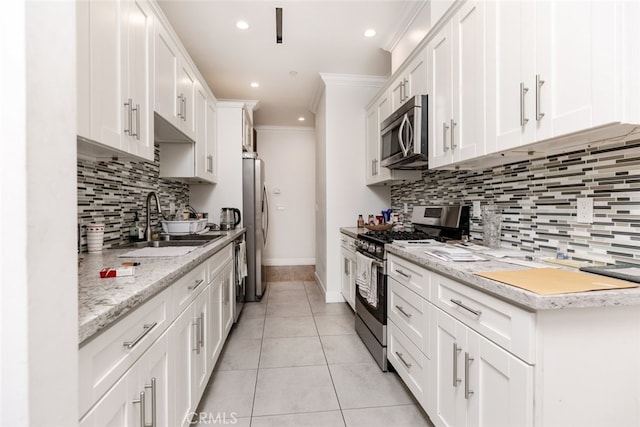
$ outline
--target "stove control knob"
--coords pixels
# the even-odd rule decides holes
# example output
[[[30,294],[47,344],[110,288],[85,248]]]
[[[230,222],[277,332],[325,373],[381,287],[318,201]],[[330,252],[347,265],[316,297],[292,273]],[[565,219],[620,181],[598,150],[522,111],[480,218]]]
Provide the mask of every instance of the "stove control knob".
[[[378,256],[382,257],[383,251],[383,247],[379,246],[378,246],[375,251]]]

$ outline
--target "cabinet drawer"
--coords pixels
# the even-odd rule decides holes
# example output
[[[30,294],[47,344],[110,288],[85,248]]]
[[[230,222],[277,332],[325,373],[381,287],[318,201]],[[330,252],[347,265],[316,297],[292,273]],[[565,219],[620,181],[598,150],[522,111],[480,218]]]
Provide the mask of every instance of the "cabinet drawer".
[[[181,278],[176,281],[172,286],[173,290],[173,309],[176,317],[183,311],[208,284],[207,275],[207,260],[196,267]]]
[[[401,331],[425,354],[430,358],[430,350],[428,328],[430,322],[431,306],[427,301],[402,285],[393,278],[389,278],[388,283],[389,287],[387,312],[388,316]]]
[[[429,360],[392,321],[388,323],[388,359],[392,364],[401,378],[416,398],[419,403],[425,407],[425,403],[428,399],[427,391],[429,364]]]
[[[509,303],[445,277],[432,272],[433,294],[432,301],[441,309],[495,343],[529,363],[535,364],[535,314],[524,310]]]
[[[389,253],[387,263],[387,274],[412,291],[426,299],[430,299],[430,272],[423,268],[410,262]]]
[[[210,283],[213,279],[222,269],[228,261],[232,259],[233,255],[233,244],[229,244],[212,256],[206,261],[207,269],[207,283]]]
[[[162,333],[172,321],[171,286],[108,328],[101,334],[79,349],[79,404],[80,416],[87,412],[91,407],[134,363],[151,345]]]

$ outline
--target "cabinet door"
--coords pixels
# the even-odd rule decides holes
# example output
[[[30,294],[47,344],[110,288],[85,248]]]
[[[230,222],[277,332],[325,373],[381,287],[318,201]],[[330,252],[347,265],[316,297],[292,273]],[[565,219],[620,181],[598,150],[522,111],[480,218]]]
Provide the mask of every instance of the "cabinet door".
[[[455,53],[453,60],[454,78],[453,121],[456,125],[451,128],[451,149],[453,153],[453,161],[460,161],[468,159],[484,154],[485,125],[484,127],[485,107],[484,40],[485,2],[473,0],[466,3],[453,18],[453,45]]]
[[[192,375],[193,375],[193,385],[194,389],[193,394],[192,408],[195,409],[206,386],[208,378],[207,360],[208,362],[206,347],[208,345],[206,338],[208,334],[207,328],[209,323],[209,286],[197,297],[193,304],[193,319],[196,325],[195,332],[195,341],[194,348],[198,348],[192,355],[194,359]]]
[[[177,98],[178,94],[178,66],[180,55],[176,43],[164,26],[160,22],[156,22],[156,26],[154,46],[154,111],[171,123],[178,127],[178,115],[180,103]]]
[[[501,1],[499,2],[486,2],[487,17],[486,28],[486,48],[487,130],[486,142],[488,153],[506,150],[534,140],[535,135],[533,103],[535,92],[532,81],[535,75],[534,59],[535,55],[535,3],[531,1]]]
[[[414,58],[408,67],[407,72],[407,99],[414,96],[427,94],[428,78],[427,60],[426,56],[427,52],[425,48],[423,51]]]
[[[178,92],[180,97],[181,108],[179,118],[179,127],[190,139],[196,140],[196,131],[195,126],[196,122],[195,117],[196,93],[196,79],[195,74],[188,62],[181,56],[180,59],[178,73]]]
[[[205,117],[206,123],[205,141],[204,146],[200,148],[201,152],[197,160],[200,170],[198,176],[210,182],[215,183],[216,179],[217,147],[217,139],[216,135],[217,129],[217,114],[215,101],[208,98],[206,108],[206,113]]]
[[[223,271],[223,290],[222,294],[223,300],[222,312],[223,336],[225,340],[233,324],[233,304],[235,304],[235,293],[233,265],[233,262],[228,262]]]
[[[208,371],[211,372],[215,365],[221,352],[224,343],[223,336],[223,294],[224,271],[217,274],[212,280],[210,285],[209,296],[210,300],[209,305],[209,319],[207,331],[207,347]]]
[[[128,34],[128,82],[129,86],[128,95],[133,102],[130,126],[132,130],[129,136],[128,152],[151,161],[154,161],[154,150],[152,124],[153,123],[151,79],[152,73],[151,67],[153,54],[152,45],[154,18],[148,3],[143,0],[134,0],[129,2],[127,22]]]
[[[435,319],[435,324],[431,331],[435,335],[431,341],[435,343],[436,353],[435,363],[432,363],[432,389],[430,394],[435,400],[435,407],[431,418],[438,427],[466,426],[466,414],[463,377],[464,373],[464,357],[463,350],[466,346],[466,340],[465,327],[457,321],[440,310],[436,310]]]
[[[341,268],[342,272],[341,277],[341,292],[346,302],[355,310],[355,256],[347,250],[341,247]]]
[[[80,420],[79,427],[136,427],[140,425],[140,404],[133,401],[139,399],[139,392],[136,387],[138,376],[138,371],[134,366],[111,388],[93,408],[93,409]]]
[[[453,123],[452,106],[453,84],[452,78],[453,56],[452,24],[450,22],[438,33],[427,47],[427,51],[429,56],[431,75],[429,79],[429,114],[431,118],[429,159],[430,167],[435,167],[450,163],[452,158],[451,143],[452,127]]]
[[[187,308],[176,320],[170,328],[170,334],[172,345],[173,384],[175,409],[175,419],[173,425],[178,426],[185,427],[190,425],[190,415],[193,409],[191,403],[195,400],[193,391],[192,380],[192,375],[194,360],[193,354],[197,351],[195,346],[197,342],[195,334],[196,326],[193,317],[193,309]]]
[[[378,117],[378,109],[376,104],[374,104],[366,111],[366,135],[365,139],[366,143],[366,162],[365,166],[366,176],[365,176],[367,185],[368,184],[374,183],[377,172],[376,168],[380,158],[379,147],[379,132],[380,125]]]
[[[536,9],[537,38],[536,49],[537,74],[544,83],[539,86],[540,107],[538,112],[544,116],[536,118],[538,129],[537,140],[566,134],[616,121],[621,76],[619,72],[620,50],[617,43],[620,32],[620,2],[581,1],[577,2],[538,2]]]
[[[470,393],[467,400],[468,404],[468,426],[486,427],[533,426],[533,366],[528,365],[523,362],[475,332],[469,330],[468,356],[469,382],[467,386]]]
[[[140,374],[138,389],[145,392],[146,398],[145,416],[147,424],[151,423],[154,415],[152,415],[155,409],[155,427],[172,427],[174,418],[173,403],[173,393],[170,387],[170,376],[172,373],[172,369],[170,356],[169,335],[166,331],[149,349],[138,362]]]
[[[195,138],[195,173],[196,177],[205,178],[207,169],[207,119],[208,97],[207,91],[202,84],[198,81],[195,88],[195,127],[196,131]]]
[[[407,98],[407,86],[408,82],[405,74],[400,76],[392,83],[390,91],[391,99],[391,106],[393,112],[402,105]]]
[[[78,35],[90,38],[87,47],[78,53],[83,55],[79,62],[83,68],[79,70],[79,74],[88,74],[88,80],[83,75],[84,90],[88,88],[88,93],[80,92],[80,99],[84,102],[88,101],[90,105],[79,105],[80,110],[88,109],[89,115],[83,110],[79,116],[79,128],[82,136],[119,150],[126,150],[128,146],[122,147],[129,118],[126,104],[128,97],[126,76],[128,64],[126,31],[127,22],[126,15],[128,7],[126,1],[111,1],[109,2],[82,2],[78,4],[79,28],[84,28],[87,33]],[[83,20],[88,20],[87,26]]]

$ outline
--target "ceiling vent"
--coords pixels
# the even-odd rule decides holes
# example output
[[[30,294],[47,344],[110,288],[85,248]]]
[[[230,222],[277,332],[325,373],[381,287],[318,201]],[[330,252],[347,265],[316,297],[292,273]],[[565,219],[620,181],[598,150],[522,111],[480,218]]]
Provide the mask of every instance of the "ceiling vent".
[[[278,44],[282,44],[282,8],[278,7],[276,7],[276,43]]]

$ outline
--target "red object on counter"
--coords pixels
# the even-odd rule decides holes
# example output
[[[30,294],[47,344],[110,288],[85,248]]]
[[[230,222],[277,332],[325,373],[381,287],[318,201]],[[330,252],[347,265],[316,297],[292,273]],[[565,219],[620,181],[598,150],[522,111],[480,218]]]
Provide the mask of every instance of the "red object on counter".
[[[103,268],[99,273],[100,277],[103,278],[119,277],[126,276],[134,276],[134,267],[127,267],[125,268]]]
[[[100,277],[103,278],[116,277],[117,274],[116,269],[110,268],[105,268],[100,271]]]

